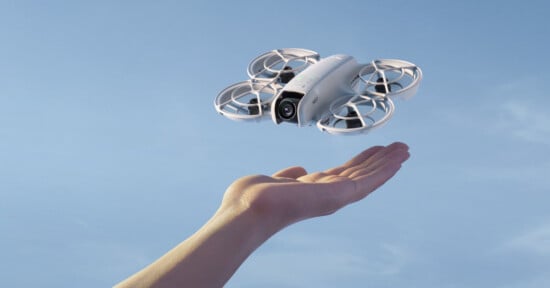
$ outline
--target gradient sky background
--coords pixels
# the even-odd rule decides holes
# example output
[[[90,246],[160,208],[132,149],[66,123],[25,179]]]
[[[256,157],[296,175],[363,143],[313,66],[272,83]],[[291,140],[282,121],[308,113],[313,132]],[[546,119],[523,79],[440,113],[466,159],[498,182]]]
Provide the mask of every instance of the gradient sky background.
[[[215,211],[226,187],[234,180],[248,174],[269,174],[287,166],[302,165],[310,172],[336,166],[367,147],[399,141],[409,143],[412,156],[395,178],[369,197],[329,216],[299,223],[273,237],[244,263],[226,287],[468,287],[537,288],[550,286],[550,98],[545,84],[550,82],[548,1],[275,1],[0,1],[0,287],[109,287],[148,264],[198,229]],[[230,121],[216,113],[212,102],[220,89],[245,79],[248,62],[263,52],[283,47],[298,47],[316,50],[322,57],[338,53],[353,55],[362,63],[378,58],[401,58],[421,66],[425,76],[416,98],[396,104],[396,114],[386,126],[367,135],[340,137],[322,133],[314,127],[305,128],[269,123],[242,123]]]

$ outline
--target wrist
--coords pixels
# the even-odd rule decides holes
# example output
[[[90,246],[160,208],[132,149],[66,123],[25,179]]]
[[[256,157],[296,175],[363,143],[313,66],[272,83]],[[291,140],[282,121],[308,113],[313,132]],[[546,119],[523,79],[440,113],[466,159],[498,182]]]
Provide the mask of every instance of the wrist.
[[[282,225],[282,221],[270,213],[253,205],[240,203],[237,205],[223,205],[214,215],[207,225],[209,226],[211,221],[213,226],[227,227],[237,234],[246,239],[240,239],[249,246],[256,248],[287,225]]]

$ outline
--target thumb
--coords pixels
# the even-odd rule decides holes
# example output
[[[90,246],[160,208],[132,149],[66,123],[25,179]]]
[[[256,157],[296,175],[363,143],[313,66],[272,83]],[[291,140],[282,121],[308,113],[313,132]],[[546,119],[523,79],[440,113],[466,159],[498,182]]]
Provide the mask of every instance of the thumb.
[[[290,178],[295,179],[303,176],[307,174],[307,171],[302,167],[298,166],[294,166],[279,171],[273,174],[273,177],[277,177]]]

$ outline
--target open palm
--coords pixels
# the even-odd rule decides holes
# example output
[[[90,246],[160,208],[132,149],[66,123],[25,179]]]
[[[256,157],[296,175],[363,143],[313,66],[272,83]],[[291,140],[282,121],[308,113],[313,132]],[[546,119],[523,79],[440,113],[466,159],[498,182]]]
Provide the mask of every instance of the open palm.
[[[304,168],[296,166],[284,169],[270,176],[258,175],[243,177],[234,182],[228,189],[225,194],[222,206],[240,204],[250,208],[261,217],[269,218],[277,222],[280,228],[298,221],[313,217],[330,214],[347,205],[363,198],[390,179],[400,168],[402,163],[409,158],[408,145],[399,142],[386,146],[374,146],[362,152],[343,165],[320,172],[308,174]]]

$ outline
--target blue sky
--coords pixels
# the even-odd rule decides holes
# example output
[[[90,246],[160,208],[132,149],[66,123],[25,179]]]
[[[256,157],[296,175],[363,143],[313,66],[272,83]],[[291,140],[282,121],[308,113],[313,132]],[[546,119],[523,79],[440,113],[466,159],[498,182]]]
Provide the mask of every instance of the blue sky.
[[[403,141],[410,145],[412,156],[397,176],[373,195],[332,215],[299,223],[274,236],[242,265],[227,287],[550,287],[550,152],[550,99],[545,85],[550,79],[548,3],[541,1],[270,1],[155,1],[1,1],[0,10],[0,287],[109,287],[149,263],[198,229],[214,213],[226,187],[235,179],[248,174],[270,174],[286,166],[301,165],[313,172],[337,165],[368,146]],[[323,134],[314,127],[232,122],[217,114],[212,104],[217,93],[226,86],[245,79],[247,63],[261,53],[286,46],[312,49],[324,56],[340,53],[352,55],[364,63],[376,58],[401,58],[420,65],[425,75],[417,96],[410,100],[396,103],[396,115],[382,128],[364,136],[342,137]]]

